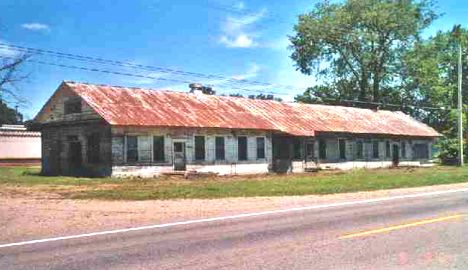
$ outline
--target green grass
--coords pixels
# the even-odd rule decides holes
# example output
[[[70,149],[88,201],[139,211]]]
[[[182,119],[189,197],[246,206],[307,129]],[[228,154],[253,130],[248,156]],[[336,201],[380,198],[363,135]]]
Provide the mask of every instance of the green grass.
[[[0,168],[0,184],[19,187],[29,187],[37,191],[45,191],[58,190],[65,198],[84,199],[128,200],[169,199],[192,198],[212,198],[235,197],[270,196],[327,194],[422,186],[455,183],[468,182],[468,168],[438,166],[431,168],[407,168],[393,169],[359,170],[340,172],[321,172],[313,174],[253,176],[247,177],[216,177],[188,180],[171,177],[152,179],[123,179],[100,178],[96,179],[65,177],[46,177],[38,175],[38,169],[16,168]]]

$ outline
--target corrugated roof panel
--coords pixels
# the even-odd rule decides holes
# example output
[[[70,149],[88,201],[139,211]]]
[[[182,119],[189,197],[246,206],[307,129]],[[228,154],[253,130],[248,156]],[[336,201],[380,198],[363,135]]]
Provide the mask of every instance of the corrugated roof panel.
[[[106,86],[79,83],[65,82],[66,85],[79,95],[108,122],[113,125],[126,126],[198,127],[240,129],[256,129],[277,131],[299,136],[314,136],[316,132],[341,132],[432,137],[440,136],[435,130],[424,124],[419,122],[400,112],[354,108],[350,107],[278,102],[244,98],[194,94],[168,91]]]

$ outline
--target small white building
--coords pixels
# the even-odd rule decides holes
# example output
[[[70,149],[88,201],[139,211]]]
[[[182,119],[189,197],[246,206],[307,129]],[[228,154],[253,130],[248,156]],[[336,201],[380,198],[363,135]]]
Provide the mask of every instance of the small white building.
[[[40,164],[41,158],[41,133],[39,132],[27,131],[26,127],[22,125],[2,125],[0,128],[0,164]]]

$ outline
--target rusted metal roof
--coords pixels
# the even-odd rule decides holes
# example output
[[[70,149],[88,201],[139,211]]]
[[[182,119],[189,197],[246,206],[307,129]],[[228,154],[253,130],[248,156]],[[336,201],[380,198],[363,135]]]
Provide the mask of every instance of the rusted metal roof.
[[[254,100],[246,98],[205,95],[168,91],[108,86],[69,82],[63,83],[80,96],[109,124],[119,126],[150,126],[173,127],[194,127],[240,129],[256,129],[276,131],[298,136],[313,136],[318,132],[343,132],[367,134],[378,134],[431,137],[440,136],[435,130],[403,113],[383,110],[373,110],[339,106],[317,105],[260,100]]]

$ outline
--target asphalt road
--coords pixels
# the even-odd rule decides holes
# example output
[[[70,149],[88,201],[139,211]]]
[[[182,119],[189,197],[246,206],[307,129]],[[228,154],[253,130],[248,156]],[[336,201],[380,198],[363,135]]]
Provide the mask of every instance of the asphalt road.
[[[330,208],[281,213],[235,219],[153,229],[26,245],[0,248],[0,269],[468,269],[468,195],[468,191],[422,198],[413,198],[365,204],[334,207]]]

